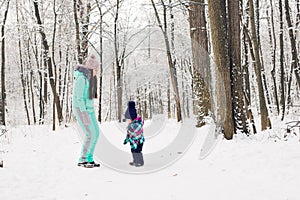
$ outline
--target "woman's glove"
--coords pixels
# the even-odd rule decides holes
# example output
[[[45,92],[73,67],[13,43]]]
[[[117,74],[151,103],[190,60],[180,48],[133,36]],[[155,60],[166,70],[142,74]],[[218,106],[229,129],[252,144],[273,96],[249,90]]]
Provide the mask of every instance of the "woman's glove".
[[[90,121],[88,113],[85,111],[83,112],[82,113],[82,121],[84,125],[89,125],[90,123]]]

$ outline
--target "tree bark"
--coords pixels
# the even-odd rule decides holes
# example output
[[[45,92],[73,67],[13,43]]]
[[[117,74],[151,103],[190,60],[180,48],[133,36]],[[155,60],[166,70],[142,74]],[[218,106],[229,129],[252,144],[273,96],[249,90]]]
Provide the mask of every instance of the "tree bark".
[[[38,48],[37,41],[36,36],[37,38],[37,34],[34,34],[34,45],[32,45],[36,48],[33,48],[34,54],[34,59],[38,70],[39,84],[39,120],[39,124],[43,124],[44,123],[45,113],[45,103],[43,93],[43,75],[42,71],[43,71],[42,67],[39,61],[38,52]],[[27,49],[28,55],[30,55],[29,44],[28,42]],[[29,59],[30,61],[30,58]]]
[[[170,83],[168,82],[170,82],[168,79],[167,92],[167,104],[168,118],[170,119],[172,117],[171,108],[171,95],[170,92],[171,94],[170,89]]]
[[[117,27],[119,12],[120,4],[120,0],[117,0],[115,17],[114,20],[114,46],[115,56],[116,68],[117,86],[117,113],[118,121],[121,122],[122,118],[122,93],[123,95],[122,86],[122,68],[121,63],[119,57],[118,41],[117,36],[118,35],[117,31]]]
[[[167,26],[167,18],[166,14],[167,8],[163,1],[164,0],[161,0],[161,3],[163,7],[163,17],[164,23],[162,23],[160,18],[155,4],[153,0],[151,0],[152,5],[154,9],[156,18],[158,22],[158,24],[164,36],[165,46],[166,44],[166,50],[169,68],[170,74],[170,78],[174,94],[174,96],[176,111],[177,122],[182,121],[181,107],[180,100],[179,92],[178,87],[178,83],[176,73],[176,65],[175,65],[173,56],[171,52],[171,46],[168,35]]]
[[[248,125],[247,120],[245,108],[243,89],[244,89],[243,84],[243,80],[241,62],[241,32],[240,23],[241,19],[240,14],[241,12],[240,7],[240,0],[228,0],[228,4],[229,32],[229,44],[230,66],[232,67],[231,71],[232,89],[233,103],[232,101],[235,132],[240,131],[248,135],[249,135]]]
[[[98,120],[101,124],[102,120],[102,91],[103,73],[103,15],[101,7],[98,1],[99,0],[95,0],[96,3],[99,11],[100,16],[99,29],[99,39],[100,59],[99,58],[100,63],[100,67],[99,74],[100,72],[99,81],[99,101],[98,108],[99,106],[98,113]]]
[[[55,9],[56,5],[56,0],[54,0],[53,3],[54,21],[53,27],[52,44],[52,48],[51,55],[54,71],[54,81],[55,87],[56,89],[57,79],[57,69],[55,57],[55,44],[56,36],[57,18],[57,14]],[[56,124],[55,117],[55,100],[53,100],[53,113],[52,130],[54,131],[56,129],[55,124]],[[61,101],[59,101],[59,105],[61,105]],[[59,98],[59,92],[58,95],[58,100]]]
[[[280,21],[280,31],[279,35],[280,45],[280,83],[281,89],[280,87],[281,98],[280,102],[282,107],[282,116],[281,120],[285,119],[284,118],[285,112],[285,77],[284,60],[284,48],[283,31],[283,9],[282,0],[279,0]]]
[[[255,59],[255,65],[254,63],[255,68],[255,72],[258,86],[259,98],[260,107],[261,121],[261,128],[262,130],[266,130],[267,128],[271,128],[271,122],[269,118],[268,111],[266,104],[265,96],[263,86],[261,70],[262,70],[262,66],[260,58],[259,47],[258,40],[255,28],[254,8],[253,4],[253,0],[249,0],[250,23],[251,28],[252,40],[253,47]]]
[[[197,122],[196,126],[199,127],[205,125],[205,117],[207,117],[209,112],[211,109],[211,103],[209,91],[211,75],[210,74],[210,63],[208,53],[208,43],[207,26],[205,12],[205,0],[197,0],[192,3],[189,9],[189,15],[190,33],[192,49],[193,67],[193,82],[192,80],[193,88],[193,99],[194,113],[196,116]]]
[[[6,110],[6,86],[5,82],[6,78],[5,74],[6,64],[6,51],[5,53],[6,48],[5,43],[6,45],[5,36],[5,27],[7,19],[8,12],[9,8],[10,0],[7,1],[6,9],[4,13],[3,24],[2,22],[1,31],[1,110],[1,124],[5,126],[6,124],[6,114],[5,116]]]
[[[288,85],[288,105],[292,104],[291,103],[291,99],[290,92],[291,90],[292,74],[294,71],[296,79],[298,86],[299,90],[300,88],[300,68],[298,56],[298,52],[296,44],[296,38],[294,33],[290,13],[289,1],[287,0],[285,0],[285,14],[289,32],[289,36],[291,45],[291,50],[292,58],[290,74]]]
[[[270,41],[272,52],[272,61],[273,67],[271,71],[271,73],[273,81],[274,89],[274,97],[277,111],[278,115],[280,113],[280,109],[278,97],[278,93],[276,77],[276,53],[277,45],[275,32],[274,17],[273,0],[270,0],[270,7],[271,13],[270,20],[268,16],[269,32]],[[271,18],[271,23],[270,21]]]
[[[247,29],[244,25],[243,29],[244,37],[244,55],[245,57],[243,69],[243,78],[245,82],[244,89],[245,107],[249,121],[252,126],[252,131],[255,135],[257,133],[255,123],[254,118],[251,107],[251,95],[249,75],[249,51],[248,46],[246,41],[248,40],[249,45],[252,49],[252,46],[250,46],[251,40],[251,39],[246,30]],[[249,22],[249,17],[247,17],[247,25],[245,26],[248,26]],[[251,54],[253,58],[254,57],[253,52]]]
[[[76,39],[76,43],[77,57],[78,55],[77,59],[80,64],[81,62],[82,64],[83,60],[81,53],[81,45],[80,32],[80,28],[78,16],[79,4],[78,6],[77,0],[73,0],[73,10],[74,14],[75,28],[76,33],[75,35]]]
[[[21,82],[23,95],[23,99],[24,107],[26,114],[27,120],[27,124],[30,125],[30,118],[28,106],[27,102],[26,87],[26,82],[24,76],[23,56],[22,51],[22,45],[20,37],[18,40],[19,53],[20,71]],[[19,10],[18,3],[16,3],[16,13],[17,23],[20,24],[19,17]],[[20,35],[21,35],[20,26],[17,27],[18,33]],[[28,95],[29,97],[29,94]]]
[[[213,44],[214,59],[216,67],[216,112],[216,120],[217,126],[222,126],[224,133],[226,139],[232,139],[234,131],[233,119],[232,114],[232,104],[230,72],[230,67],[228,47],[227,27],[226,26],[227,23],[226,14],[225,0],[208,0],[208,7],[211,26],[212,46]]]
[[[34,1],[34,6],[35,14],[37,21],[38,25],[40,26],[39,29],[40,35],[41,33],[43,47],[44,49],[43,55],[44,61],[47,65],[50,83],[51,88],[54,96],[55,106],[56,104],[57,113],[59,122],[60,124],[63,120],[62,111],[60,104],[58,95],[56,89],[56,84],[54,78],[52,66],[51,58],[49,54],[49,46],[47,40],[46,35],[43,29],[43,25],[41,21],[40,15],[39,13],[38,2]]]

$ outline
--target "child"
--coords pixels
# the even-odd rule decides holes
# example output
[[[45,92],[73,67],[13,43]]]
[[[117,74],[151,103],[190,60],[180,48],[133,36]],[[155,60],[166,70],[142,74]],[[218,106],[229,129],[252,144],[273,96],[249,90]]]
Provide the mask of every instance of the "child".
[[[125,113],[125,119],[129,119],[130,121],[127,127],[127,135],[125,141],[124,139],[124,144],[130,143],[131,147],[131,151],[133,156],[133,162],[128,163],[133,166],[139,167],[144,165],[144,161],[142,151],[143,146],[145,139],[143,133],[143,128],[144,120],[139,116],[137,116],[135,105],[135,101],[129,101],[128,103],[128,107]]]

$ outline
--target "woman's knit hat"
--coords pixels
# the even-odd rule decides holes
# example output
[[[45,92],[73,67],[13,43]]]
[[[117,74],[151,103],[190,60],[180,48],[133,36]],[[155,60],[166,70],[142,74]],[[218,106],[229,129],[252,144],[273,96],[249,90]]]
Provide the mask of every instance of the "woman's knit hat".
[[[128,104],[128,106],[126,110],[124,116],[125,114],[125,119],[129,119],[133,120],[137,118],[137,114],[135,106],[135,102],[133,101],[129,101]]]
[[[92,56],[91,54],[87,61],[85,67],[89,69],[98,70],[99,68],[99,64],[97,60],[96,59],[95,55],[92,54]]]

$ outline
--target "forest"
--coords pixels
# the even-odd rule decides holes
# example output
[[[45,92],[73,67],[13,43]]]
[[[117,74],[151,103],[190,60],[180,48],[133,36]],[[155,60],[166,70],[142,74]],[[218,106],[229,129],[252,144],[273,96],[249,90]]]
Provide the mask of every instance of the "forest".
[[[190,1],[176,0],[36,0],[0,0],[1,39],[0,44],[1,78],[0,119],[3,130],[13,126],[25,125],[52,124],[53,131],[74,121],[72,113],[73,67],[77,63],[84,63],[89,55],[94,54],[100,62],[98,97],[96,103],[98,123],[110,121],[121,121],[128,100],[136,100],[138,111],[145,119],[150,119],[157,114],[165,114],[179,122],[195,116],[195,126],[200,127],[213,120],[222,130],[226,139],[232,139],[234,134],[241,133],[247,135],[272,128],[272,118],[279,118],[283,120],[288,115],[300,112],[300,68],[299,64],[300,38],[300,0],[196,0]]]

